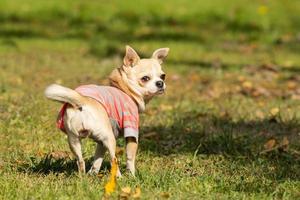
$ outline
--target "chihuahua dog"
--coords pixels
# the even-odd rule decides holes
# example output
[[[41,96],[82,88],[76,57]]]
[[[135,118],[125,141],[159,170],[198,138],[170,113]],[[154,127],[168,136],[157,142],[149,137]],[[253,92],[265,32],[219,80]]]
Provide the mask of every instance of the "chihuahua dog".
[[[109,76],[110,86],[84,85],[79,87],[74,90],[55,84],[48,86],[45,91],[45,96],[50,99],[64,103],[58,117],[57,124],[59,128],[67,134],[69,146],[76,158],[79,173],[85,173],[85,163],[82,155],[81,144],[81,139],[89,137],[95,141],[97,145],[92,166],[88,173],[98,173],[100,169],[106,149],[108,149],[110,156],[112,162],[115,158],[116,148],[116,140],[118,136],[123,135],[126,141],[126,166],[134,177],[135,171],[135,161],[138,144],[138,133],[139,113],[144,111],[146,103],[156,95],[163,94],[166,88],[165,81],[165,74],[162,70],[161,64],[168,54],[169,48],[163,48],[157,49],[149,59],[141,59],[133,48],[126,46],[126,52],[124,57],[122,66],[112,71],[111,75]],[[121,176],[119,169],[118,176]]]

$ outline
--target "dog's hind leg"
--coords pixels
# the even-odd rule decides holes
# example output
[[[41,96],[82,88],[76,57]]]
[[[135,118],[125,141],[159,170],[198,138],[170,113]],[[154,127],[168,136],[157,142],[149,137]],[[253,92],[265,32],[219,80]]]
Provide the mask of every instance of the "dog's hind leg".
[[[111,159],[111,163],[113,163],[113,162],[116,158],[116,153],[115,155],[116,149],[116,141],[115,137],[110,137],[108,138],[103,140],[103,142],[104,146],[108,149]],[[121,177],[121,172],[120,174],[119,166],[117,172],[117,177]]]
[[[76,156],[78,169],[79,173],[85,173],[85,163],[82,155],[81,144],[80,138],[72,134],[68,134],[68,140],[70,148],[74,154]]]
[[[99,171],[102,164],[104,155],[106,151],[106,148],[104,146],[102,142],[97,142],[97,145],[94,157],[93,165],[92,166],[88,173],[91,174],[97,174]]]

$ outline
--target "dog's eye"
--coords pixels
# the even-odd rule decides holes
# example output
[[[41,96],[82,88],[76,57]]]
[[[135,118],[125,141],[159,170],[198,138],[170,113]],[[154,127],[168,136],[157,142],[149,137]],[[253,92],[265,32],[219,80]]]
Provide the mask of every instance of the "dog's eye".
[[[148,76],[144,76],[140,79],[144,82],[146,82],[150,80],[150,77]]]
[[[163,80],[165,80],[166,75],[164,74],[163,74],[159,77]]]

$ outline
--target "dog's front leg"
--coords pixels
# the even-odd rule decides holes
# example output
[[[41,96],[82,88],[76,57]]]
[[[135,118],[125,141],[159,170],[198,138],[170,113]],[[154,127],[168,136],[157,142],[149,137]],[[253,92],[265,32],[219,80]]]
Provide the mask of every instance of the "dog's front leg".
[[[133,137],[127,137],[126,140],[126,155],[127,159],[126,163],[127,167],[127,171],[128,169],[134,177],[135,175],[135,161],[138,145],[136,139]]]
[[[75,156],[76,156],[78,169],[79,173],[85,173],[85,164],[84,160],[82,156],[81,143],[80,139],[76,136],[72,134],[68,134],[68,139],[69,145],[71,149]]]
[[[91,168],[88,173],[91,174],[97,174],[99,171],[103,161],[103,159],[106,149],[102,143],[101,141],[97,143],[96,151],[95,152],[93,164]]]

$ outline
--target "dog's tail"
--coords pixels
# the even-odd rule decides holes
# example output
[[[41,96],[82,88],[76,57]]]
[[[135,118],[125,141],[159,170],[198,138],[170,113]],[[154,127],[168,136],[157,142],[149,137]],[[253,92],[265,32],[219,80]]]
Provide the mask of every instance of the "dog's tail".
[[[75,107],[80,107],[83,105],[83,101],[84,97],[82,96],[74,90],[71,89],[57,84],[53,84],[49,86],[48,86],[45,91],[44,93],[47,98],[64,103],[68,103]]]

